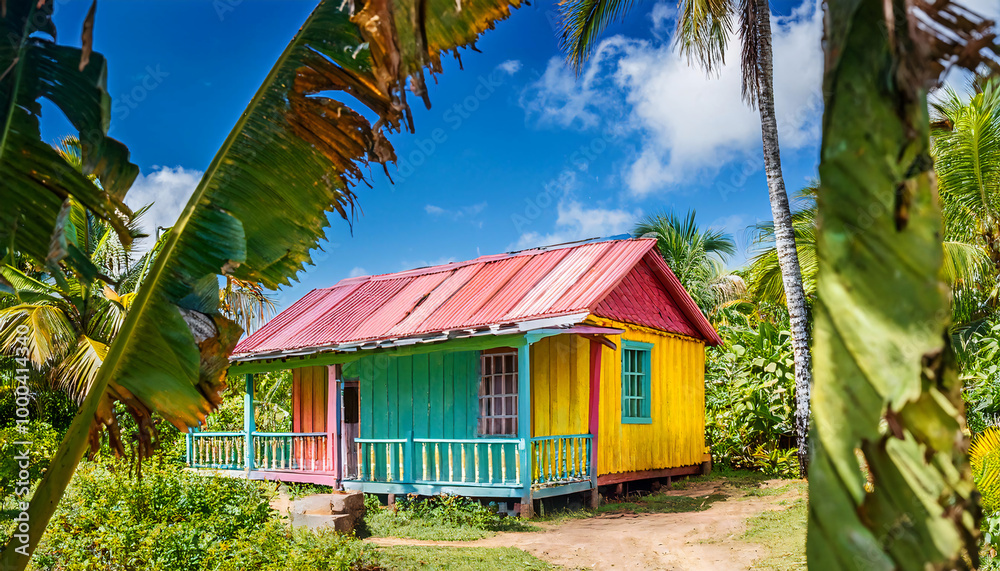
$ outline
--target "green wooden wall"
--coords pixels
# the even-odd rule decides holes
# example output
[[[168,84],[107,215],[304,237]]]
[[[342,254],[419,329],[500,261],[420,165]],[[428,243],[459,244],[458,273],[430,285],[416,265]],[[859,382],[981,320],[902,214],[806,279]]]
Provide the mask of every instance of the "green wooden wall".
[[[360,376],[360,438],[405,438],[411,428],[415,438],[475,439],[478,413],[479,351],[455,351],[396,357],[381,355],[363,357],[345,368],[344,377]]]

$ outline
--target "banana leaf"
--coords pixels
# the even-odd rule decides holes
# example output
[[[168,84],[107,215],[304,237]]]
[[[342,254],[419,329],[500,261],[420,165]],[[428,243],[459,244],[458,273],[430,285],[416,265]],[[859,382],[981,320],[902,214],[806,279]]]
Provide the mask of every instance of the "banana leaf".
[[[92,421],[107,409],[103,395],[110,380],[130,407],[142,406],[158,413],[180,428],[199,425],[220,401],[229,356],[242,331],[219,312],[219,279],[222,274],[258,283],[269,289],[287,283],[310,262],[309,251],[322,240],[329,212],[351,219],[355,199],[352,186],[365,180],[366,164],[392,162],[396,157],[385,135],[390,130],[413,130],[405,93],[408,87],[428,104],[422,71],[440,72],[440,59],[448,51],[470,44],[496,21],[507,17],[520,0],[490,0],[467,3],[444,0],[387,2],[372,0],[351,13],[349,4],[336,0],[321,2],[276,63],[209,167],[150,268],[77,416],[32,499],[28,512],[30,527],[23,547],[16,535],[0,557],[0,564],[23,569],[86,447]],[[349,106],[360,104],[378,118],[374,124]]]
[[[90,49],[90,35],[85,24],[84,49],[56,45],[52,20],[53,0],[4,0],[0,16],[0,31],[5,39],[0,45],[0,202],[0,257],[16,251],[52,265],[62,262],[92,279],[97,269],[83,256],[79,256],[61,240],[51,240],[67,200],[73,199],[112,224],[124,243],[131,240],[127,226],[131,211],[120,201],[138,174],[138,168],[129,161],[129,152],[123,144],[107,136],[111,112],[111,103],[106,88],[106,59]],[[42,141],[39,126],[42,98],[54,103],[79,133],[82,150],[82,170],[78,170],[65,161],[52,147]],[[90,180],[89,175],[97,176],[99,187]],[[93,10],[87,20],[92,29]]]
[[[963,405],[948,332],[950,309],[947,286],[942,280],[942,224],[930,157],[927,92],[945,72],[944,63],[959,60],[976,65],[977,45],[990,25],[945,1],[932,5],[916,0],[831,0],[827,5],[825,101],[818,201],[817,250],[818,273],[815,317],[812,459],[810,467],[807,554],[810,569],[920,570],[961,568],[977,564],[978,507],[967,459],[968,438],[964,433]]]

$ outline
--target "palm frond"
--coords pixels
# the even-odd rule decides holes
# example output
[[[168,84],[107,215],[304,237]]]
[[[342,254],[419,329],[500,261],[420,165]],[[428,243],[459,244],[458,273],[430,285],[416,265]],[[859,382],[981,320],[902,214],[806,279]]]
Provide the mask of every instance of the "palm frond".
[[[53,362],[61,360],[75,341],[76,336],[71,320],[61,308],[51,305],[22,304],[0,310],[0,351],[8,357],[27,356],[35,368],[40,370]]]
[[[674,42],[680,53],[686,57],[689,62],[696,61],[708,71],[717,71],[725,62],[725,51],[732,31],[733,3],[729,0],[680,0],[676,32],[674,38]]]
[[[942,272],[946,282],[955,287],[960,287],[967,284],[974,284],[989,279],[991,275],[995,273],[995,269],[986,251],[982,246],[953,241],[945,241],[943,245],[944,257],[942,267]]]
[[[61,299],[61,292],[55,287],[28,275],[16,267],[4,265],[0,267],[0,277],[7,287],[0,287],[0,293],[6,293],[16,298],[19,302],[29,304],[39,302],[46,302],[53,303]]]
[[[573,68],[579,73],[596,46],[601,36],[609,25],[624,18],[634,4],[636,0],[560,0],[559,11],[561,24],[560,47],[566,54]]]
[[[761,47],[759,6],[756,0],[740,0],[739,9],[740,22],[742,86],[741,91],[744,102],[756,109],[761,86],[760,84],[761,76],[760,64],[770,65],[770,62],[761,62]]]
[[[982,244],[994,251],[998,251],[1000,239],[1000,79],[988,83],[982,92],[972,94],[967,102],[954,89],[947,88],[940,101],[934,104],[932,149],[944,214],[947,221],[946,238]]]
[[[653,214],[640,221],[633,229],[633,235],[656,238],[659,252],[681,283],[706,315],[711,314],[718,301],[716,283],[725,273],[725,261],[736,252],[735,243],[731,236],[719,230],[698,228],[695,211],[690,211],[682,218],[673,212]]]
[[[981,495],[983,508],[989,512],[996,512],[1000,507],[1000,429],[989,427],[973,439],[969,449],[970,464],[974,480]]]
[[[88,393],[108,352],[108,346],[90,337],[83,335],[78,339],[74,348],[52,371],[52,377],[56,385],[63,389],[79,403],[83,400]]]
[[[220,311],[239,325],[249,335],[276,313],[276,306],[272,297],[258,284],[241,280],[227,276],[227,282],[226,287],[220,290]]]

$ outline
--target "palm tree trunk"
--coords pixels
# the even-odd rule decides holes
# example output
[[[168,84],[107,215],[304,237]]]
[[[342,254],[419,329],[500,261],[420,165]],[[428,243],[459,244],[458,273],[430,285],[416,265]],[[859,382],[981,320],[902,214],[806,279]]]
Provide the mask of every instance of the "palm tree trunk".
[[[775,241],[790,320],[795,369],[796,412],[795,417],[795,427],[800,465],[800,477],[806,477],[808,463],[808,438],[812,373],[807,324],[807,312],[801,272],[796,247],[791,212],[781,170],[777,123],[774,104],[771,33],[769,14],[769,4],[767,0],[751,0],[757,3],[759,49],[759,90],[758,105],[761,119],[763,155],[774,227]]]

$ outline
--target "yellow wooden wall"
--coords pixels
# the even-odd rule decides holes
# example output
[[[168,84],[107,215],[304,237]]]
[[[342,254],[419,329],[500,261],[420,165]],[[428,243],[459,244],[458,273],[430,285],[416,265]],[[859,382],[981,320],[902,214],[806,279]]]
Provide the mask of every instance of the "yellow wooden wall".
[[[623,335],[609,337],[619,349],[614,351],[606,347],[602,349],[598,475],[695,465],[701,463],[704,451],[704,342],[651,329],[591,316],[588,323],[627,330]],[[560,335],[543,339],[533,345],[531,351],[532,417],[532,436],[588,433],[589,416],[589,340],[575,335]],[[623,424],[621,420],[621,338],[653,344],[651,359],[651,424]]]
[[[598,475],[701,464],[704,451],[704,342],[681,336],[671,335],[651,329],[599,318],[589,317],[587,322],[627,330],[623,335],[610,337],[619,349],[603,348],[600,411]],[[651,424],[622,424],[621,419],[621,338],[653,344],[651,359]]]
[[[531,346],[532,422],[532,436],[572,435],[588,433],[589,411],[589,341],[576,335],[560,335],[544,338]]]

